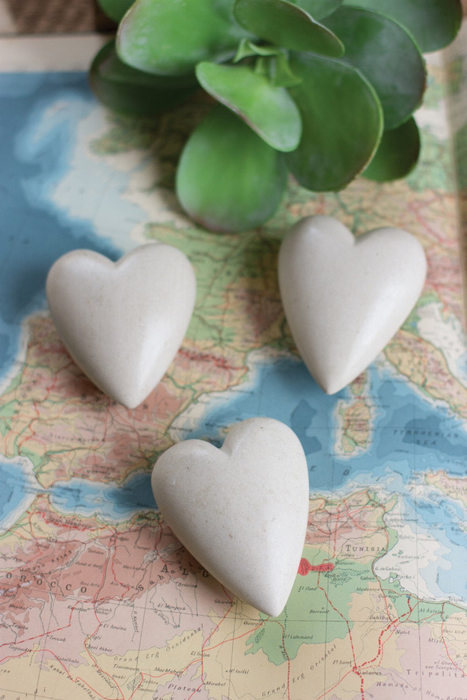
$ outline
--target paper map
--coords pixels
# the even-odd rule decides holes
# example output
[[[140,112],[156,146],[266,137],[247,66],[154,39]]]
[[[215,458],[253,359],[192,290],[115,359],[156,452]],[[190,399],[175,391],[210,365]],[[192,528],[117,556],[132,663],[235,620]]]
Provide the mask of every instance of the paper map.
[[[90,58],[84,40],[81,70],[64,70],[60,50],[53,50],[46,64],[33,62],[32,73],[7,65],[0,75],[1,194],[0,270],[0,700],[261,700],[466,700],[467,692],[467,356],[459,243],[461,204],[467,200],[467,69],[464,36],[447,55],[430,57],[426,104],[417,117],[424,133],[420,167],[406,180],[381,186],[361,178],[341,193],[316,196],[290,182],[284,206],[260,231],[232,235],[211,234],[193,225],[182,213],[173,194],[175,163],[183,143],[205,105],[183,107],[150,127],[119,119],[100,106],[89,90],[85,68]],[[296,582],[283,615],[268,619],[224,590],[181,546],[157,512],[150,487],[150,472],[156,456],[176,442],[193,436],[221,444],[230,424],[262,414],[284,421],[298,434],[307,455],[310,479],[310,510],[307,540]],[[327,397],[314,383],[297,354],[282,312],[275,267],[280,240],[295,220],[314,213],[334,215],[357,234],[390,223],[418,236],[428,256],[429,274],[422,298],[400,331],[366,372],[338,395]],[[64,349],[46,308],[44,284],[48,269],[59,256],[74,248],[92,248],[114,259],[147,240],[159,240],[184,250],[194,266],[198,282],[197,304],[186,338],[167,375],[143,405],[132,411],[112,403],[85,378]]]

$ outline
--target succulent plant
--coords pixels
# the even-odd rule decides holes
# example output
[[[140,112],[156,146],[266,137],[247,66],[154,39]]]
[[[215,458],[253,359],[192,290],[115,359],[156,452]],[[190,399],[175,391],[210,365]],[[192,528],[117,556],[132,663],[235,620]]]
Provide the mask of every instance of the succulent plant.
[[[422,53],[436,50],[450,44],[460,27],[462,16],[461,0],[136,0],[99,0],[103,10],[119,24],[117,37],[100,51],[91,66],[91,83],[99,98],[109,107],[128,116],[152,118],[186,100],[200,86],[218,102],[190,136],[180,157],[176,185],[179,202],[193,219],[209,229],[230,232],[253,228],[269,220],[282,199],[289,171],[303,187],[316,192],[342,190],[359,174],[380,182],[405,177],[417,163],[421,139],[412,113],[420,106],[426,86],[426,69]]]

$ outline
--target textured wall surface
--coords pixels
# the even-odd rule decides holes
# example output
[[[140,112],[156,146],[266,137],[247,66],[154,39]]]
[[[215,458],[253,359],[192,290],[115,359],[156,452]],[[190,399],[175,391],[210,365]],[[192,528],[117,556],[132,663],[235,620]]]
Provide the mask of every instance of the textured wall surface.
[[[98,31],[107,31],[113,28],[114,24],[103,15],[94,0],[0,0],[0,33],[32,33],[36,34],[63,33],[74,33]]]

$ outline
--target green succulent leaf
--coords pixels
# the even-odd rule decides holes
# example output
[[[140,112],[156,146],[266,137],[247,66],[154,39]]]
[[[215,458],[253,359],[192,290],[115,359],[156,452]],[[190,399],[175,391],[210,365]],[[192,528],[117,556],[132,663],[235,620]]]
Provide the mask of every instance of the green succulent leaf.
[[[399,22],[411,32],[423,52],[435,51],[449,44],[455,37],[460,28],[462,20],[462,9],[461,0],[344,0],[344,4],[357,6],[377,11]]]
[[[268,144],[279,151],[291,151],[297,147],[301,134],[301,120],[299,110],[285,88],[272,86],[267,77],[256,73],[250,67],[225,65],[203,62],[196,67],[196,75],[202,87],[216,99],[235,112]]]
[[[119,23],[127,11],[131,6],[135,0],[98,0],[99,5],[105,14],[109,17],[115,22]]]
[[[234,63],[238,62],[244,58],[254,56],[260,56],[264,57],[273,56],[282,53],[282,48],[271,45],[262,46],[255,43],[248,38],[244,38],[240,43],[237,52],[233,61]]]
[[[384,132],[380,145],[372,161],[363,174],[368,179],[380,182],[395,180],[406,176],[413,170],[417,163],[420,151],[420,134],[415,120],[411,118],[396,129]]]
[[[426,84],[426,70],[422,54],[409,33],[399,24],[379,13],[360,8],[343,7],[327,18],[326,23],[343,41],[346,51],[342,60],[361,70],[375,88],[383,108],[385,128],[392,129],[408,119],[415,109],[421,104]]]
[[[327,28],[317,22],[305,11],[287,0],[236,0],[234,11],[235,17],[241,26],[262,38],[284,47],[300,51],[310,51],[327,56],[338,57],[342,55],[344,48],[341,41]]]
[[[303,80],[301,84],[289,90],[302,114],[303,132],[299,146],[295,151],[286,155],[286,161],[292,173],[303,186],[315,191],[335,191],[343,188],[361,172],[373,157],[382,135],[383,125],[382,109],[375,91],[365,77],[356,69],[339,61],[306,54],[294,54],[290,60],[292,70]]]
[[[233,19],[233,0],[142,0],[138,0],[130,9],[121,22],[117,37],[117,50],[121,60],[131,66],[150,73],[165,75],[183,75],[193,71],[196,64],[202,61],[219,61],[226,60],[234,55],[238,42],[247,34]]]
[[[292,72],[286,56],[282,53],[276,56],[271,58],[269,64],[269,76],[271,84],[276,87],[281,87],[288,88],[299,84],[303,81]]]
[[[312,16],[314,19],[319,20],[333,13],[337,8],[341,6],[344,0],[289,0],[300,7]]]
[[[191,135],[182,153],[177,173],[177,195],[182,206],[193,219],[208,229],[225,232],[235,232],[255,228],[269,219],[275,211],[283,195],[287,180],[287,173],[282,155],[268,145],[235,114],[221,105],[217,105]]]
[[[112,40],[105,45],[94,58],[90,71],[90,83],[95,93],[104,104],[113,110],[126,116],[150,119],[167,110],[175,107],[186,100],[198,87],[195,77],[187,78],[171,78],[152,75],[132,68],[121,62],[115,51],[115,42]]]
[[[270,71],[270,57],[258,57],[258,58],[255,64],[254,70],[256,74],[269,77]]]

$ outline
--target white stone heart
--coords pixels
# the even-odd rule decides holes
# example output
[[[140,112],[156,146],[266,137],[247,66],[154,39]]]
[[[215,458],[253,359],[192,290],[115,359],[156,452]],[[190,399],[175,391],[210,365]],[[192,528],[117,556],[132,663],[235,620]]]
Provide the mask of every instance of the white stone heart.
[[[201,440],[189,440],[173,446],[158,459],[152,474],[152,485],[156,502],[173,532],[201,564],[228,589],[245,601],[268,615],[277,616],[282,611],[294,583],[304,545],[308,514],[309,492],[306,458],[301,443],[293,431],[281,422],[267,418],[252,418],[235,425],[230,431],[221,449]]]
[[[156,386],[170,365],[182,341],[191,318],[195,300],[196,282],[193,268],[184,254],[172,246],[150,243],[135,249],[116,263],[93,251],[77,250],[64,255],[54,263],[48,275],[46,286],[47,299],[54,322],[63,341],[75,361],[94,383],[106,394],[129,408],[133,408],[140,404]]]
[[[282,244],[279,256],[279,283],[285,314],[297,347],[310,373],[327,394],[334,394],[355,379],[375,358],[401,326],[415,304],[422,290],[426,275],[426,260],[422,246],[414,236],[397,228],[381,228],[355,238],[349,230],[337,220],[324,216],[315,216],[304,219],[295,226]]]

